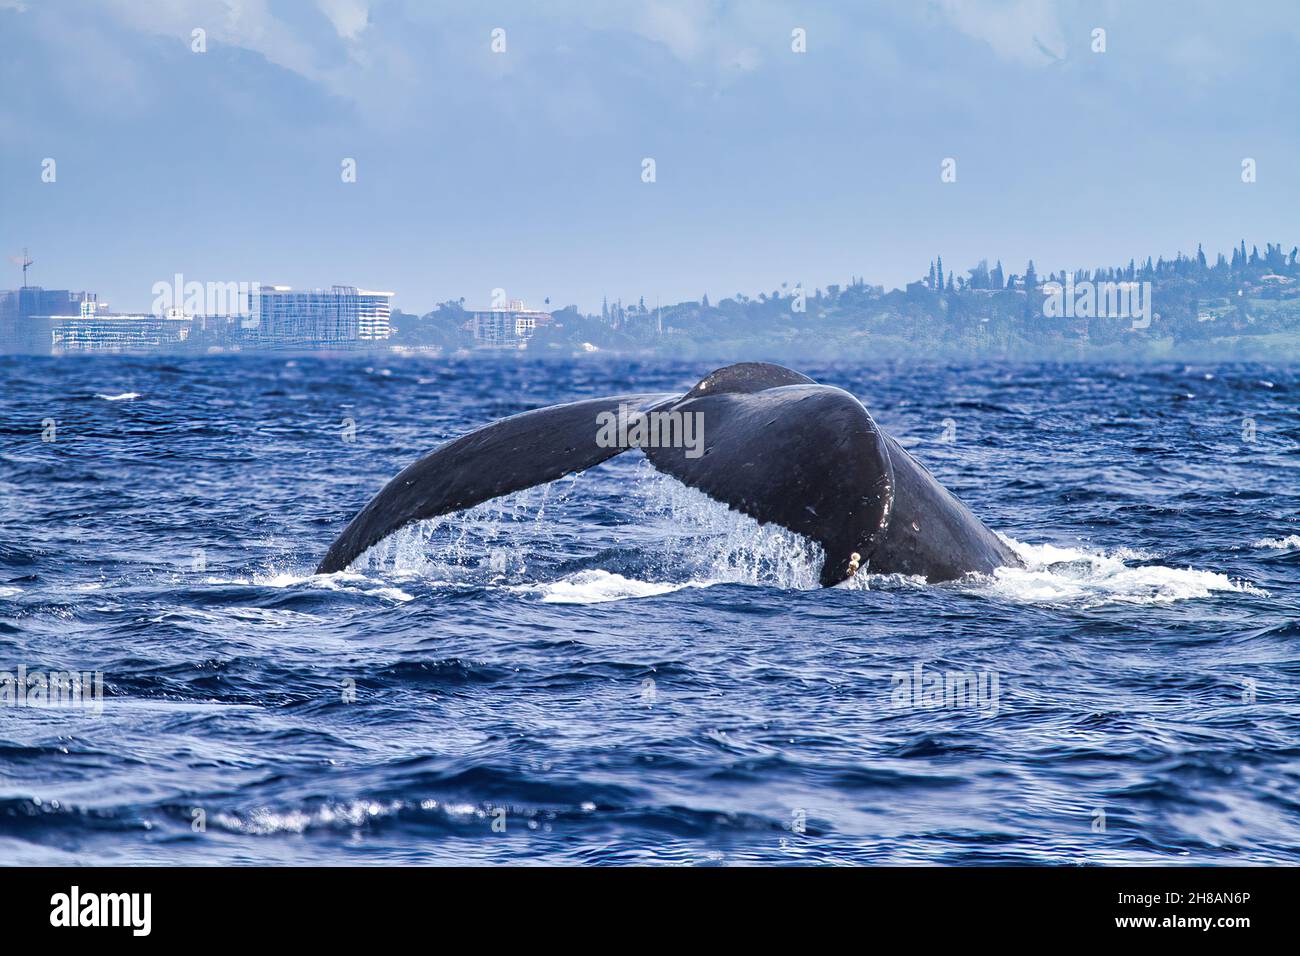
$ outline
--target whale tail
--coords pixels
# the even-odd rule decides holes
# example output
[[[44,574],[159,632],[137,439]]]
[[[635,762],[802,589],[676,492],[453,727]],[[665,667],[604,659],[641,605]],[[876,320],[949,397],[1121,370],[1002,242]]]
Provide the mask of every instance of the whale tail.
[[[831,587],[867,566],[872,572],[918,574],[934,582],[1019,562],[1013,552],[874,422],[862,404],[848,393],[777,365],[742,363],[714,371],[684,395],[640,394],[588,400],[530,411],[495,422],[438,448],[396,475],[352,521],[321,560],[317,573],[341,571],[378,541],[410,523],[469,508],[484,501],[592,467],[631,447],[640,447],[655,468],[764,523],[775,523],[819,542],[825,554],[820,583]],[[671,418],[668,434],[697,436],[698,441],[610,441],[599,425],[603,417],[628,410]]]
[[[679,397],[673,394],[651,395],[640,394],[587,400],[529,411],[497,421],[437,448],[399,473],[359,512],[331,546],[317,568],[317,574],[332,573],[343,570],[370,547],[408,524],[473,507],[487,500],[583,471],[627,449],[598,443],[597,416],[629,406],[643,412]]]

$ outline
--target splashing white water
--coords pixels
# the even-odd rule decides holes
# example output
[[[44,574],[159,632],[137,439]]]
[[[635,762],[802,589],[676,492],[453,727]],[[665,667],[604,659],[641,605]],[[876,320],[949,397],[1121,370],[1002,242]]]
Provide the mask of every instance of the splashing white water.
[[[403,529],[369,550],[354,566],[373,573],[415,573],[426,580],[501,585],[523,592],[540,593],[544,601],[580,603],[648,596],[685,588],[731,583],[802,589],[817,588],[822,560],[821,549],[812,541],[775,525],[764,526],[693,489],[653,471],[646,465],[623,490],[617,502],[618,512],[638,514],[638,519],[614,526],[596,526],[579,515],[569,524],[552,517],[576,509],[588,513],[594,505],[589,497],[573,495],[578,479],[572,477],[490,501],[467,511],[421,522]],[[578,569],[551,582],[539,581],[535,573],[539,565],[554,564],[557,558],[599,560],[606,567]]]
[[[140,397],[139,393],[131,392],[126,392],[115,395],[103,394],[97,394],[96,397],[103,400],[111,402],[116,402],[120,401],[133,400]]]
[[[380,573],[410,574],[441,583],[502,583],[519,580],[528,571],[528,559],[543,546],[549,547],[563,534],[557,523],[547,521],[549,507],[568,500],[575,479],[570,477],[486,502],[472,509],[416,523],[398,531],[366,551],[352,566]]]
[[[806,590],[818,588],[823,555],[820,547],[809,539],[776,525],[761,526],[754,520],[677,481],[650,472],[636,485],[643,509],[665,554],[660,563],[698,586],[725,583],[759,585],[790,589]]]
[[[500,586],[547,603],[589,604],[660,596],[691,587],[737,584],[792,590],[817,590],[823,555],[816,543],[775,525],[765,526],[654,470],[645,462],[629,484],[622,484],[613,510],[639,518],[614,527],[594,525],[587,516],[597,505],[590,495],[574,493],[580,479],[572,477],[489,502],[470,510],[410,526],[370,550],[355,566],[378,576],[411,575],[430,583]],[[1154,564],[1154,555],[1123,548],[1111,552],[1022,543],[1003,537],[1024,561],[1025,568],[1003,568],[994,573],[936,586],[1028,603],[1092,607],[1107,604],[1160,604],[1230,592],[1264,595],[1262,591],[1218,572]],[[929,586],[921,579],[863,573],[839,586],[843,590]],[[581,569],[565,571],[562,564],[584,563]],[[554,518],[575,512],[572,522]]]

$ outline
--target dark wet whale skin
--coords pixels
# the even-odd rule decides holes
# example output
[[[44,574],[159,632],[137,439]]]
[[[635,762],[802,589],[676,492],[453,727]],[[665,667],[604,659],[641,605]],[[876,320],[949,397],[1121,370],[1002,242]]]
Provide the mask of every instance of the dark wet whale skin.
[[[686,447],[643,447],[653,466],[764,524],[774,523],[818,541],[826,555],[819,582],[832,587],[865,568],[874,573],[915,575],[936,582],[1021,564],[1012,551],[873,420],[861,402],[844,390],[821,384],[791,369],[764,363],[741,363],[714,370],[685,395],[630,394],[547,407],[502,419],[434,450],[396,476],[349,524],[317,567],[318,574],[341,571],[379,540],[413,522],[461,510],[493,498],[587,469],[627,449],[602,447],[597,443],[597,416],[628,405],[645,412],[698,414],[703,438],[703,454],[692,455]]]

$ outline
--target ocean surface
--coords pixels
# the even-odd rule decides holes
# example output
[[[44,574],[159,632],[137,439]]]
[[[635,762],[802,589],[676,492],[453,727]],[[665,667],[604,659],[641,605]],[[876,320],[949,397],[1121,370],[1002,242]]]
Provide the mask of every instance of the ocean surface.
[[[1024,557],[1028,567],[941,586],[865,574],[834,590],[816,588],[820,551],[791,533],[759,525],[656,473],[633,451],[583,474],[400,532],[342,574],[313,576],[314,565],[351,516],[397,471],[441,442],[500,417],[560,401],[628,391],[684,391],[716,365],[587,358],[552,362],[384,357],[280,357],[0,359],[0,673],[99,672],[103,694],[57,705],[29,696],[0,705],[0,864],[1256,864],[1300,862],[1300,369],[1263,366],[931,365],[801,367],[858,395],[874,416]],[[937,676],[953,693],[923,694]]]

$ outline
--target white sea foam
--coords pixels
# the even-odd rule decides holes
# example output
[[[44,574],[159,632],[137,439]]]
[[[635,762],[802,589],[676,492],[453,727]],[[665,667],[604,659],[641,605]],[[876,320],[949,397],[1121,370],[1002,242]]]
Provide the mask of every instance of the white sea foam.
[[[326,803],[309,810],[290,809],[283,812],[261,807],[245,813],[219,813],[214,816],[214,823],[225,830],[256,835],[270,835],[286,833],[302,833],[310,829],[325,828],[340,828],[349,829],[363,826],[372,820],[390,816],[402,808],[402,801],[386,801],[355,800],[347,803]]]
[[[653,596],[679,590],[685,587],[698,587],[703,585],[690,582],[686,584],[644,581],[627,578],[622,575],[598,569],[583,571],[547,584],[514,586],[513,590],[539,594],[543,603],[588,604]]]
[[[483,806],[463,802],[453,803],[427,798],[417,802],[400,800],[374,800],[361,798],[348,801],[323,802],[319,805],[279,810],[263,807],[242,811],[219,811],[212,816],[213,825],[228,831],[259,836],[272,836],[322,830],[355,830],[402,813],[420,812],[439,815],[452,822],[465,823],[489,819],[489,810]],[[532,816],[528,811],[523,811],[525,816]]]
[[[115,395],[103,394],[97,394],[96,397],[103,400],[113,402],[131,400],[141,397],[138,393],[132,392],[126,392]]]
[[[1258,540],[1252,543],[1251,547],[1257,549],[1290,550],[1300,548],[1300,534],[1293,534],[1282,538],[1266,538]]]
[[[1217,592],[1233,592],[1267,596],[1265,592],[1244,581],[1235,581],[1219,572],[1154,564],[1130,565],[1133,560],[1148,561],[1152,558],[1145,553],[1122,549],[1107,553],[1077,548],[1027,544],[1004,538],[1026,564],[1025,568],[1000,568],[991,577],[982,577],[960,585],[976,591],[1033,604],[1066,604],[1090,607],[1108,604],[1163,604],[1181,600],[1208,597]]]
[[[1188,599],[1206,598],[1222,592],[1267,596],[1267,592],[1214,571],[1131,562],[1152,560],[1146,553],[1129,549],[1101,552],[1050,545],[1033,545],[1005,539],[1027,565],[1023,568],[1001,568],[990,576],[981,575],[939,586],[1026,603],[1095,607],[1110,604],[1165,604]],[[785,584],[754,573],[761,562],[737,562],[741,550],[731,540],[729,550],[712,554],[711,573],[674,582],[643,580],[601,570],[585,570],[549,583],[516,586],[513,590],[541,595],[543,602],[588,604],[655,596],[693,587],[702,588],[725,582],[804,590],[817,587],[817,563],[794,562],[781,576],[792,580]],[[867,590],[883,587],[928,587],[922,578],[862,574],[838,586],[841,590]]]

